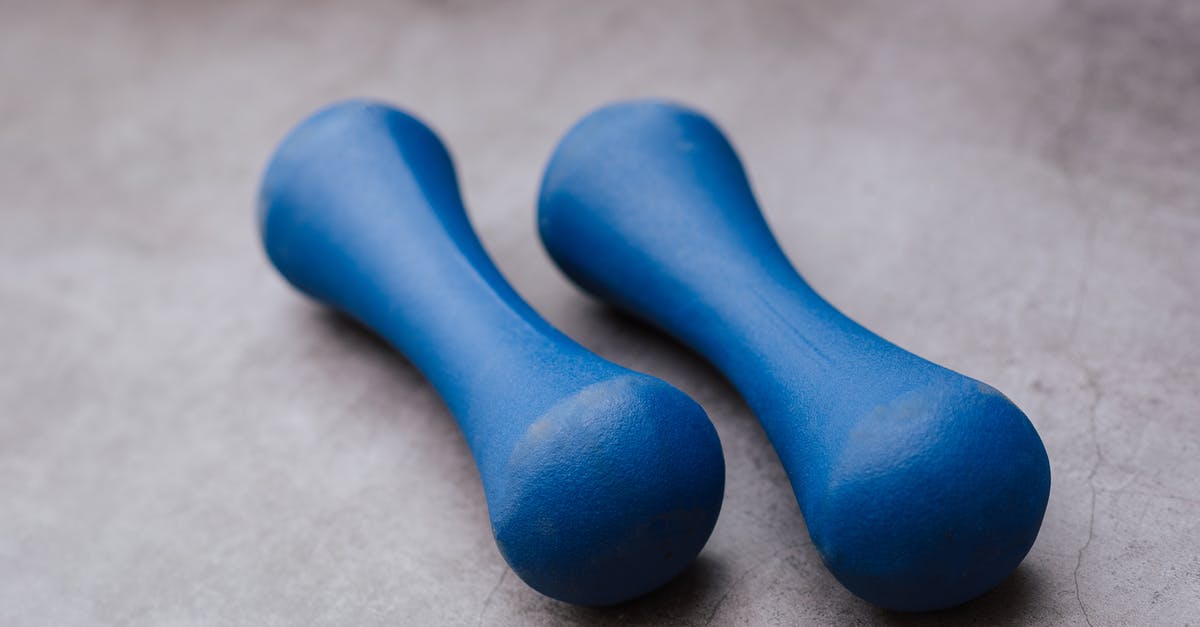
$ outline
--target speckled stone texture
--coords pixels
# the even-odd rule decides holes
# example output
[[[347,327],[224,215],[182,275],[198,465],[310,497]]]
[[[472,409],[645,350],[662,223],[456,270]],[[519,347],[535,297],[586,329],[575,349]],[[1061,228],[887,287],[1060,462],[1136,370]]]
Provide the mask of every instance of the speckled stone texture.
[[[40,2],[7,0],[0,16],[0,625],[146,624],[695,624],[914,623],[1153,624],[1194,622],[1200,614],[1200,54],[1200,5],[1186,2],[750,2],[721,7],[682,3]],[[849,595],[819,563],[778,460],[745,405],[715,371],[662,335],[589,301],[555,270],[535,238],[534,205],[539,177],[554,142],[581,114],[607,100],[663,95],[701,106],[725,127],[748,164],[763,211],[796,266],[835,306],[910,350],[999,387],[1028,413],[1048,446],[1054,482],[1042,534],[1019,571],[992,593],[950,612],[919,616],[888,614]],[[697,565],[658,593],[615,609],[580,609],[541,597],[508,572],[492,541],[479,478],[453,419],[417,371],[372,336],[305,301],[273,273],[255,238],[254,193],[269,151],[290,125],[326,101],[360,94],[402,104],[433,123],[456,155],[468,208],[485,244],[517,289],[553,323],[605,357],[674,382],[704,405],[722,437],[728,464],[726,506]]]

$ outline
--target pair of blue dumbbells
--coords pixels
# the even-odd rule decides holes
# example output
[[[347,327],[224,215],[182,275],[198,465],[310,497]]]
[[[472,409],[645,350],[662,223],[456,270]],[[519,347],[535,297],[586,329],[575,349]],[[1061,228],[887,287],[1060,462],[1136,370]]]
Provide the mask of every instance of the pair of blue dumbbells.
[[[733,382],[761,421],[789,476],[816,549],[837,579],[856,595],[885,608],[915,611],[951,607],[984,593],[1013,571],[1036,540],[1051,483],[1046,451],[1032,424],[1012,402],[990,386],[926,361],[874,335],[823,300],[792,267],[767,227],[734,150],[715,124],[691,109],[658,100],[612,104],[587,115],[560,141],[551,158],[539,193],[538,228],[545,247],[564,273],[589,292],[656,325],[701,353]],[[262,182],[259,219],[265,249],[277,269],[299,290],[358,319],[403,352],[437,388],[461,427],[481,474],[496,543],[515,573],[540,593],[575,604],[610,605],[631,599],[663,585],[693,562],[715,526],[723,498],[725,467],[719,436],[699,405],[668,383],[599,358],[549,325],[512,289],[488,257],[467,219],[450,156],[436,135],[415,117],[377,102],[353,101],[328,106],[299,124],[278,146]]]

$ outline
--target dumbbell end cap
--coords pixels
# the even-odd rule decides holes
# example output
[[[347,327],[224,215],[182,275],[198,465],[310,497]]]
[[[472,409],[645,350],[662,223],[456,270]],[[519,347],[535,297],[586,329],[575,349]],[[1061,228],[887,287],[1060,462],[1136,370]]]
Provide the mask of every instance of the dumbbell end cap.
[[[1049,497],[1050,469],[1044,445],[1026,415],[994,388],[963,376],[902,396],[858,421],[841,449],[833,452],[819,500],[804,509],[811,536],[831,572],[853,593],[883,608],[900,611],[931,611],[957,606],[994,588],[1014,571],[1031,548],[1039,532]]]
[[[574,604],[604,607],[630,600],[662,586],[689,566],[706,542],[717,520],[724,491],[724,461],[718,435],[702,409],[682,392],[653,377],[631,373],[591,385],[553,407],[528,427],[510,456],[503,484],[488,487],[489,509],[498,546],[513,569],[528,585],[548,596]]]

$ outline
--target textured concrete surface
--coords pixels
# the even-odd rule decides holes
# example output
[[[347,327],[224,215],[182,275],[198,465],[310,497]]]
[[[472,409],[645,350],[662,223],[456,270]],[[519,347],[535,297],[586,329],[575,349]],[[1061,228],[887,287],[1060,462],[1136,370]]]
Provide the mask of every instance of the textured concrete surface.
[[[893,623],[1179,624],[1200,619],[1200,5],[1186,2],[891,2],[593,3],[5,2],[0,3],[0,625],[173,624],[646,624]],[[554,141],[574,119],[605,100],[642,95],[672,96],[704,108],[722,122],[746,160],[768,218],[795,262],[818,289],[856,318],[907,348],[998,386],[1027,411],[1048,444],[1055,482],[1041,537],[1020,570],[996,591],[951,612],[916,617],[884,613],[850,596],[821,567],[777,459],[746,407],[714,371],[662,336],[590,302],[556,273],[535,239],[532,210],[538,176]],[[697,565],[668,587],[635,603],[605,610],[579,609],[541,598],[508,572],[492,541],[476,472],[450,415],[414,369],[367,334],[300,298],[264,262],[252,221],[256,179],[272,145],[293,122],[325,101],[353,95],[381,97],[410,108],[436,125],[455,152],[472,218],[502,270],[548,319],[604,356],[670,380],[701,401],[720,431],[729,465],[723,517]]]

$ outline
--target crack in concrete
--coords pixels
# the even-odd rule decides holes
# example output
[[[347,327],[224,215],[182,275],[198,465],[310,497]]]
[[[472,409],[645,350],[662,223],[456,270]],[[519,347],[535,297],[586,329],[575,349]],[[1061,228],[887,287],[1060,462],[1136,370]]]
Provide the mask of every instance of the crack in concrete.
[[[497,581],[486,596],[477,618],[477,625],[484,625],[484,616],[495,594],[506,579],[507,575],[510,571],[510,568],[505,567]]]
[[[1200,505],[1200,500],[1173,494],[1162,494],[1137,490],[1119,489],[1108,489],[1098,488],[1097,492],[1108,494],[1121,494],[1147,497],[1153,499],[1162,499],[1173,500],[1191,504]]]
[[[1089,411],[1089,425],[1095,458],[1087,477],[1091,495],[1087,538],[1076,554],[1076,561],[1073,571],[1074,595],[1085,622],[1091,627],[1092,621],[1080,593],[1079,578],[1084,556],[1094,539],[1097,491],[1095,478],[1104,459],[1097,432],[1097,414],[1103,395],[1095,374],[1075,348],[1084,314],[1085,301],[1090,288],[1090,266],[1094,253],[1099,217],[1087,201],[1079,182],[1078,164],[1075,158],[1074,144],[1078,135],[1083,132],[1098,77],[1097,65],[1090,56],[1085,56],[1078,90],[1069,115],[1056,134],[1051,149],[1051,155],[1065,181],[1074,206],[1080,210],[1087,223],[1080,272],[1074,295],[1074,304],[1064,343],[1065,351],[1080,363],[1086,378],[1086,388],[1092,395]],[[1078,10],[1073,0],[1065,0],[1058,9],[1063,13]]]
[[[1087,477],[1087,481],[1091,491],[1090,511],[1087,538],[1077,553],[1073,576],[1075,591],[1075,597],[1086,623],[1091,627],[1092,623],[1086,607],[1082,600],[1079,584],[1079,575],[1083,562],[1084,555],[1094,539],[1094,530],[1096,509],[1097,489],[1095,483],[1095,478],[1104,460],[1098,437],[1097,426],[1097,412],[1103,397],[1103,392],[1099,386],[1094,373],[1089,369],[1085,367],[1087,388],[1092,391],[1093,397],[1089,410],[1090,418],[1090,431],[1095,453],[1095,460]]]

